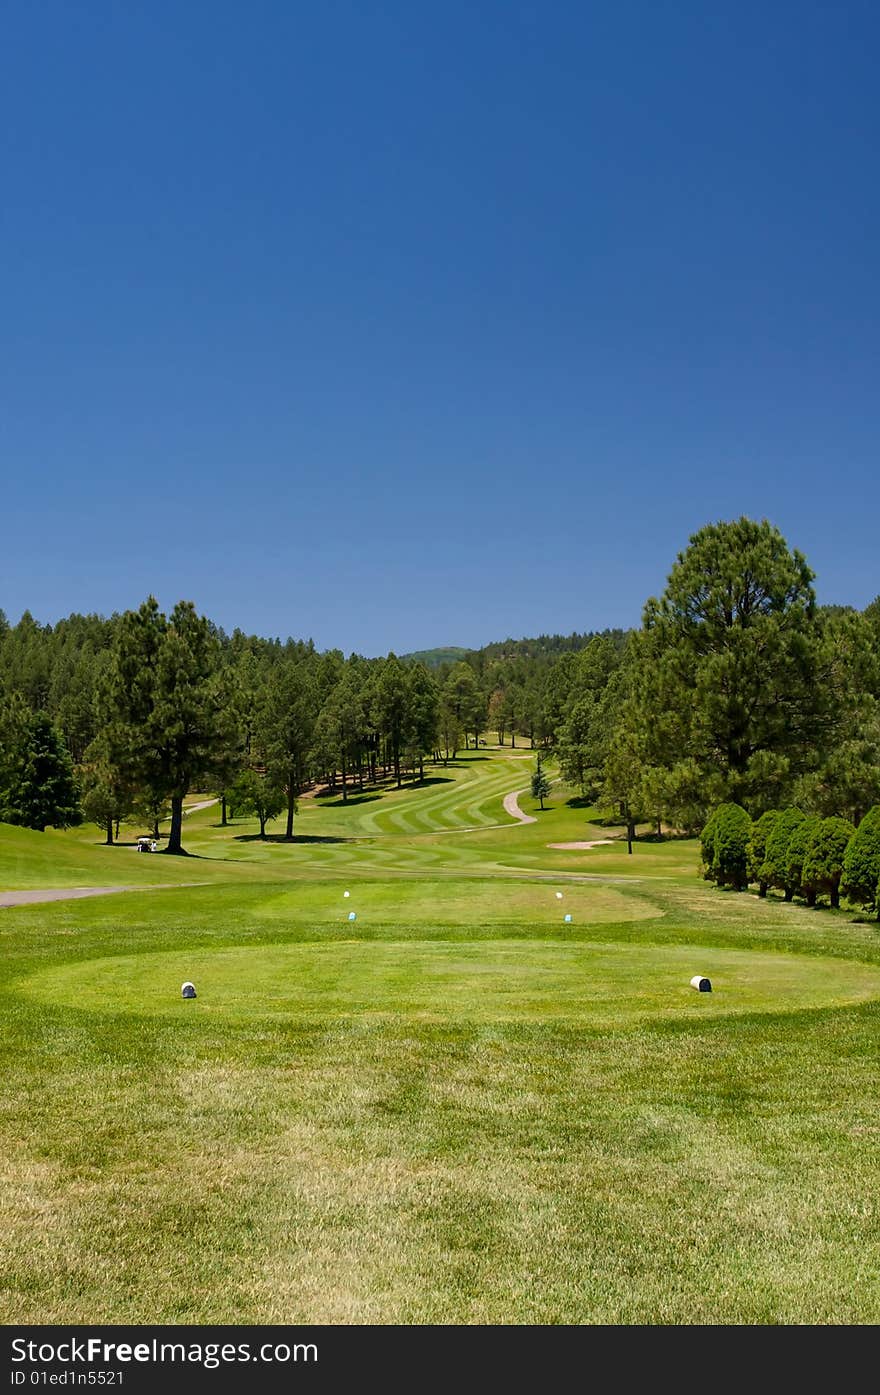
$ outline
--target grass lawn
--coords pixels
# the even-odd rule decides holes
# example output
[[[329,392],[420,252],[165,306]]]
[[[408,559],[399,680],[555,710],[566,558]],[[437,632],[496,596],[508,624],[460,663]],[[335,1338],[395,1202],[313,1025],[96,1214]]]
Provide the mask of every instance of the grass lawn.
[[[624,842],[556,785],[543,813],[526,793],[519,801],[536,823],[517,824],[503,811],[504,794],[527,787],[534,758],[510,748],[463,754],[417,789],[302,799],[293,843],[259,839],[253,821],[220,827],[217,805],[185,816],[186,859],[135,854],[132,828],[110,849],[94,827],[42,834],[0,827],[0,890],[119,885],[119,894],[0,909],[0,1245],[0,1322],[9,1323],[203,1323],[872,1324],[880,1320],[877,1108],[880,927],[856,915],[717,891],[699,879],[694,842]],[[614,840],[587,850],[550,849],[549,842]],[[694,973],[712,979],[710,995],[689,988]],[[182,980],[196,982],[198,998],[181,1000]]]

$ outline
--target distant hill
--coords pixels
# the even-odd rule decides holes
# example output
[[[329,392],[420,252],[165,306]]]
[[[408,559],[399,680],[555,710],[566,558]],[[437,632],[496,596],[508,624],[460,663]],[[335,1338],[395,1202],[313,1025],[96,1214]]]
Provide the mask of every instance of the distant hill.
[[[414,662],[419,662],[430,668],[438,668],[444,664],[457,662],[465,658],[471,651],[462,647],[448,646],[409,653],[401,656],[403,661]]]
[[[578,652],[587,646],[594,638],[609,638],[619,647],[623,646],[626,631],[618,629],[607,629],[602,631],[576,632],[569,635],[553,634],[515,640],[511,638],[485,645],[477,652],[483,660],[491,661],[526,658],[549,659],[564,653]]]
[[[480,671],[490,662],[507,661],[518,659],[536,659],[540,661],[551,661],[563,653],[576,652],[586,647],[595,637],[608,637],[620,648],[624,643],[626,632],[619,629],[567,634],[541,635],[533,638],[509,639],[488,644],[477,650],[451,646],[414,652],[400,656],[406,662],[420,662],[429,668],[437,668],[466,659]]]

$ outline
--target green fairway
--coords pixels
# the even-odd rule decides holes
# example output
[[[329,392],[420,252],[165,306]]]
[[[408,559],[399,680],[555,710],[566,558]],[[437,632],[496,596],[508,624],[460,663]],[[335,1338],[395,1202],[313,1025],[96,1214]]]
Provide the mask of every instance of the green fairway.
[[[532,757],[508,748],[464,755],[421,787],[302,799],[293,843],[259,839],[252,820],[221,827],[217,805],[186,815],[187,859],[134,853],[135,826],[110,848],[87,825],[63,834],[0,828],[0,890],[127,886],[115,895],[0,908],[0,1228],[3,1246],[2,1323],[876,1323],[880,1318],[876,1086],[880,1032],[879,925],[855,914],[718,891],[699,879],[695,842],[637,840],[633,852],[556,784],[544,813],[522,794],[523,824],[503,809],[504,796],[526,785]],[[588,849],[550,849],[548,843],[613,841]],[[711,978],[711,994],[689,987],[695,973]],[[196,1000],[181,999],[185,979],[196,983]]]

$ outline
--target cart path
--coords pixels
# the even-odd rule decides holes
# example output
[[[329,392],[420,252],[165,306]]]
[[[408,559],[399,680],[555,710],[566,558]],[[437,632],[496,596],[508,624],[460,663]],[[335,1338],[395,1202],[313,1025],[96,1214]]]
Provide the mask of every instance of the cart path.
[[[518,794],[527,792],[528,786],[519,790],[511,792],[504,797],[503,804],[505,811],[515,819],[524,824],[529,824],[537,822],[536,818],[525,813],[521,809],[518,803]]]
[[[531,786],[526,786],[510,793],[503,798],[503,809],[515,819],[524,824],[537,823],[536,817],[526,814],[520,807],[518,801],[518,794],[529,792]],[[561,778],[557,778],[551,781],[551,785],[557,785],[562,783]],[[532,758],[532,753],[528,753],[528,758]],[[558,846],[549,843],[548,846]],[[572,844],[567,846],[576,846]]]
[[[220,797],[214,797],[203,801],[192,804],[182,809],[182,815],[186,816],[192,813],[212,806],[220,803]],[[158,821],[161,823],[172,821],[170,814]]]
[[[22,890],[0,891],[0,908],[113,894],[131,891],[148,891],[185,886],[203,885],[200,883],[164,883],[147,885],[123,885],[96,887],[44,888]]]

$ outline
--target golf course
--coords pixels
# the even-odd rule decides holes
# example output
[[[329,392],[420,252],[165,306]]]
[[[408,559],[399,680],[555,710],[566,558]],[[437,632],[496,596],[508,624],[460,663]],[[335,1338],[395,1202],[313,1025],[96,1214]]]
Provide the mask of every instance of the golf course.
[[[2,1054],[0,1230],[5,1238],[0,1323],[215,1324],[872,1324],[880,1321],[877,1179],[880,926],[870,915],[721,889],[701,879],[698,841],[639,830],[630,856],[621,827],[604,824],[547,763],[553,787],[542,808],[529,792],[535,752],[489,742],[424,767],[424,779],[301,797],[291,842],[274,821],[261,839],[256,818],[222,819],[208,792],[188,796],[183,816],[184,857],[136,854],[142,824],[123,824],[117,844],[105,846],[94,823],[63,830],[0,826]]]

